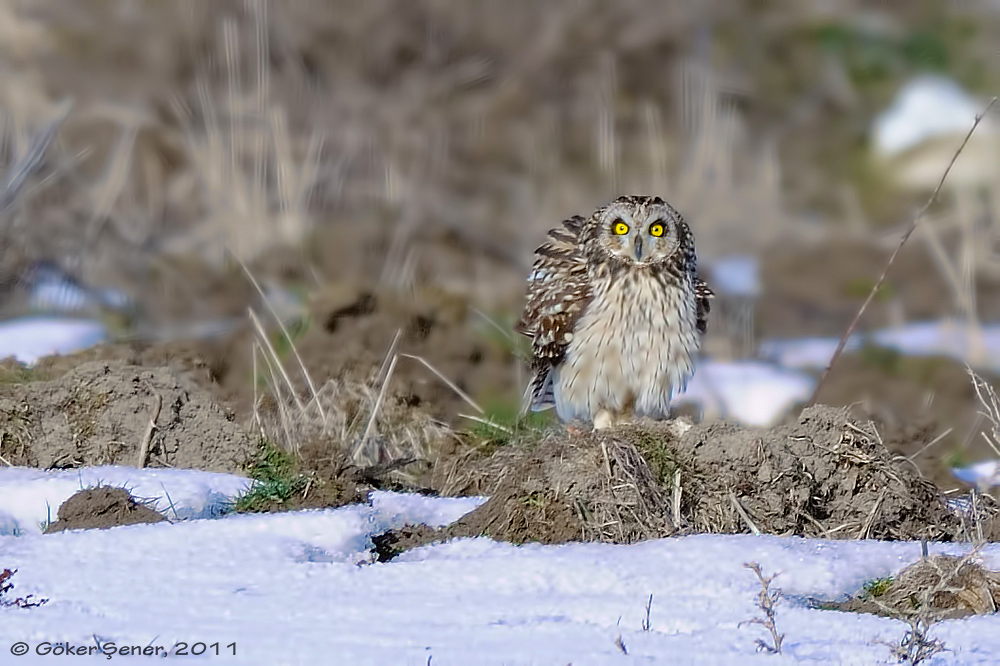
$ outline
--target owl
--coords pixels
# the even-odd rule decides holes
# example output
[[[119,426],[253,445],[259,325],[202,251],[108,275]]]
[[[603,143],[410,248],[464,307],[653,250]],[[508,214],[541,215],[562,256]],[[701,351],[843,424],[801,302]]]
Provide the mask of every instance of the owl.
[[[588,219],[576,215],[549,232],[546,240],[536,251],[532,271],[528,278],[527,303],[515,330],[531,339],[533,377],[527,397],[534,412],[554,407],[561,421],[591,423],[597,430],[638,417],[667,419],[671,397],[684,390],[694,370],[694,359],[706,328],[713,292],[698,276],[693,234],[678,212],[658,197],[624,196],[596,210]]]

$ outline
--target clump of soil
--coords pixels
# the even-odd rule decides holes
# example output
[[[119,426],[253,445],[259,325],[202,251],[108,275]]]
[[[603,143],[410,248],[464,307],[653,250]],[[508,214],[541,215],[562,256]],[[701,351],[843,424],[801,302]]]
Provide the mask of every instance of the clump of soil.
[[[859,418],[874,420],[889,451],[909,458],[920,470],[923,475],[943,489],[972,488],[953,475],[951,468],[996,456],[980,431],[989,432],[989,423],[981,417],[982,405],[979,401],[965,365],[953,359],[942,357],[908,357],[896,351],[872,346],[841,355],[817,396],[819,402],[832,405],[852,405],[851,413]],[[995,381],[995,377],[986,372],[984,379]]]
[[[795,422],[768,430],[748,429],[721,421],[695,426],[670,449],[652,445],[653,457],[670,471],[679,470],[683,497],[682,512],[694,531],[720,533],[756,531],[767,534],[843,538],[954,540],[963,536],[962,520],[948,506],[940,490],[903,461],[894,460],[872,426],[851,422],[845,409],[817,406],[806,408]]]
[[[43,533],[47,534],[74,529],[103,529],[123,525],[161,522],[167,520],[164,516],[139,502],[124,488],[105,486],[100,486],[79,491],[64,502],[58,509],[58,520],[48,525]]]
[[[89,362],[53,380],[0,385],[0,452],[10,463],[49,468],[71,468],[85,465],[138,464],[139,450],[152,417],[157,417],[148,448],[147,466],[189,468],[222,472],[238,472],[248,460],[253,448],[249,436],[204,391],[166,367],[143,368],[120,362]]]
[[[537,542],[551,544],[579,541],[626,543],[667,536],[677,531],[670,517],[668,497],[635,444],[610,433],[571,434],[553,432],[536,443],[525,445],[512,444],[498,450],[486,460],[470,464],[466,481],[451,479],[450,483],[476,489],[491,495],[489,500],[451,525],[437,530],[423,526],[408,526],[373,538],[379,559],[384,561],[410,547],[456,537],[485,536],[514,543]]]
[[[920,476],[914,467],[892,457],[872,426],[851,422],[846,410],[817,405],[806,409],[795,422],[768,430],[744,427],[721,421],[692,426],[677,422],[643,423],[600,433],[552,434],[536,446],[507,445],[485,460],[470,465],[470,486],[491,496],[489,500],[454,524],[437,531],[411,527],[379,538],[379,546],[387,557],[407,546],[460,536],[487,536],[516,543],[583,541],[629,542],[677,534],[706,533],[756,533],[824,538],[949,541],[972,537],[974,528],[950,507],[938,488]],[[994,505],[979,506],[980,527],[989,538],[1000,538],[1000,525]]]
[[[249,513],[290,511],[320,508],[335,508],[351,504],[368,502],[372,490],[389,490],[426,493],[434,492],[414,483],[407,469],[417,459],[405,458],[390,462],[371,465],[358,465],[351,462],[348,452],[339,442],[332,438],[317,437],[306,442],[295,454],[264,441],[247,469],[249,475],[255,482],[247,494],[238,499],[234,507],[235,511]]]
[[[941,554],[921,559],[902,570],[897,576],[869,583],[862,592],[846,601],[822,605],[823,607],[842,611],[868,613],[903,619],[921,616],[932,621],[959,619],[973,615],[995,613],[1000,606],[1000,572],[986,569],[974,555],[954,556]]]
[[[312,442],[301,450],[298,457],[280,451],[268,444],[264,444],[255,461],[247,469],[254,483],[246,494],[238,499],[234,507],[235,511],[241,513],[259,513],[292,511],[321,508],[336,508],[350,504],[367,502],[368,493],[372,488],[350,473],[345,456],[338,449],[321,448]]]

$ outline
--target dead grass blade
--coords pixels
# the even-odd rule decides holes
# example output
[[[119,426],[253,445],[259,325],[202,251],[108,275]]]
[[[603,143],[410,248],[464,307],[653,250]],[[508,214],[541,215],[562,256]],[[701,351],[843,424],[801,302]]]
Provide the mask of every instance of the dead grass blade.
[[[400,356],[416,360],[420,362],[440,379],[460,397],[481,414],[485,414],[485,410],[477,403],[465,392],[427,361],[423,358],[418,356],[407,354],[400,354]]]
[[[393,355],[388,367],[385,379],[382,383],[363,435],[357,446],[352,453],[352,458],[356,460],[361,458],[361,453],[365,451],[367,444],[375,425],[380,410],[384,400],[385,394],[398,359],[398,355]]]
[[[508,434],[513,434],[512,430],[506,427],[496,423],[488,419],[466,414],[459,413],[458,416],[487,426]]]
[[[314,382],[283,320],[278,314],[264,291],[252,273],[243,261],[234,255],[236,260],[242,268],[257,291],[285,337],[309,388],[311,397],[310,402],[315,403],[324,423],[327,421],[326,414],[317,397],[318,393]],[[258,329],[259,334],[266,336],[258,321],[255,319],[255,325]],[[256,316],[251,312],[251,318]],[[269,341],[267,346],[271,348]]]
[[[55,118],[34,135],[24,155],[12,165],[3,183],[0,195],[0,214],[5,213],[13,205],[27,180],[40,166],[45,153],[61,126],[68,116],[73,106],[73,101],[68,99],[62,102]]]
[[[981,433],[983,437],[994,452],[1000,457],[1000,399],[992,386],[975,373],[973,369],[967,365],[967,371],[971,379],[978,399],[984,408],[979,414],[989,420],[991,424],[991,434]]]
[[[254,327],[262,344],[268,353],[264,355],[265,360],[274,375],[275,367],[282,377],[296,405],[300,412],[305,412],[305,405],[297,395],[292,382],[269,338],[259,318],[253,308],[249,308],[248,312]]]

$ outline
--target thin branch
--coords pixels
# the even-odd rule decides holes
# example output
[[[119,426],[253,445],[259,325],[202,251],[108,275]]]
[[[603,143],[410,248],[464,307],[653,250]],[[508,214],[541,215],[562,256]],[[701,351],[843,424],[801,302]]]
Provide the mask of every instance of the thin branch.
[[[882,285],[889,270],[903,246],[918,226],[924,216],[936,200],[945,181],[958,157],[962,152],[981,121],[997,101],[997,97],[993,97],[982,113],[977,115],[972,126],[951,159],[933,192],[925,204],[919,209],[910,226],[904,234],[890,257],[881,274],[857,313],[842,336],[834,353],[808,401],[807,406],[814,404],[819,393],[832,367],[841,354],[848,340],[853,333],[861,318]]]

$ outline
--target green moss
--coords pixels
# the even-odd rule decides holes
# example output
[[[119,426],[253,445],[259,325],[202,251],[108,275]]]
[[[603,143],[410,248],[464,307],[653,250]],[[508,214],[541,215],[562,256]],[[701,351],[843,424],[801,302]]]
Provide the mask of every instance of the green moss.
[[[641,431],[632,441],[643,457],[660,486],[672,486],[675,472],[685,466],[683,461],[679,459],[674,449],[667,444],[666,440],[653,433]]]
[[[874,579],[869,581],[864,584],[860,597],[863,599],[872,599],[882,597],[889,589],[895,580],[890,576]]]
[[[549,503],[548,498],[543,493],[535,491],[523,498],[522,501],[526,506],[537,508],[545,508]]]

